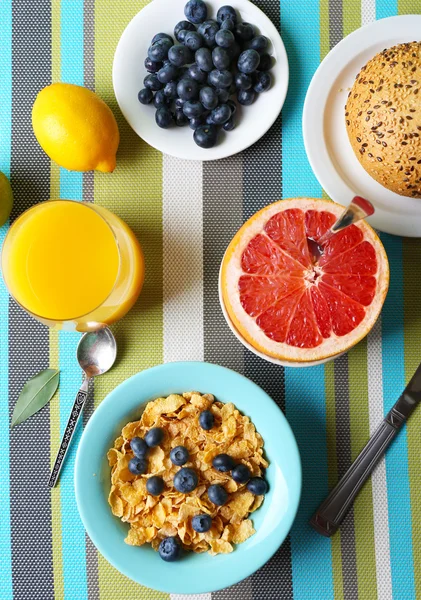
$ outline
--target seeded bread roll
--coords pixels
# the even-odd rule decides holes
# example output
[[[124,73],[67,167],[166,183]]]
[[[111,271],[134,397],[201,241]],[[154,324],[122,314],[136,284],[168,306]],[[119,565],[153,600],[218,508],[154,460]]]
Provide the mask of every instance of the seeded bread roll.
[[[372,59],[361,69],[349,94],[345,110],[345,116],[348,135],[355,154],[364,168],[377,182],[400,195],[421,198],[421,42],[412,42],[398,45],[382,51]]]

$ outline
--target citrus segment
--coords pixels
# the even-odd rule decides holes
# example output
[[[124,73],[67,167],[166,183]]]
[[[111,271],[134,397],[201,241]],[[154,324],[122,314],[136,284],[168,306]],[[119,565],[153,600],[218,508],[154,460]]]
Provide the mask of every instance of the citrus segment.
[[[308,239],[319,240],[333,224],[344,208],[329,201],[302,198],[282,201],[268,206],[245,223],[228,247],[221,269],[221,289],[224,305],[233,324],[243,338],[257,350],[268,356],[286,360],[307,362],[326,358],[345,351],[366,335],[373,325],[380,311],[387,291],[389,274],[387,259],[380,241],[374,231],[364,222],[349,227],[333,236],[324,246],[324,253],[318,261],[309,251]]]

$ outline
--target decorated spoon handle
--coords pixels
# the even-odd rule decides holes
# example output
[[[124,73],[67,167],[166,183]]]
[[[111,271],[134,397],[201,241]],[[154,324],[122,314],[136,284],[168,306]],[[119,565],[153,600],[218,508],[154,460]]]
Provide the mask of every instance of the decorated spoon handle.
[[[78,392],[67,424],[55,462],[49,481],[49,487],[51,488],[55,487],[65,458],[69,448],[79,419],[88,395],[88,387],[89,379],[86,378]]]

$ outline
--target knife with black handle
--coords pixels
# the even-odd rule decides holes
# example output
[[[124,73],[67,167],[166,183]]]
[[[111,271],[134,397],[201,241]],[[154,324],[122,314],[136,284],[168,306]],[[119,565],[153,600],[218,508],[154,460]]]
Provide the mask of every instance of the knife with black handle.
[[[403,424],[408,418],[421,400],[421,363],[404,391],[378,428],[374,433],[364,448],[345,474],[323,502],[309,522],[320,534],[329,537],[336,532],[361,488],[373,470],[376,464],[396,435]]]

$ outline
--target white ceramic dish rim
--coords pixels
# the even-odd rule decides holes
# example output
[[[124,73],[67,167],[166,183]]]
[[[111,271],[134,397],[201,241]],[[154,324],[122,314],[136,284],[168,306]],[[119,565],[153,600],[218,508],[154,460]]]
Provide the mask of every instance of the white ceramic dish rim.
[[[355,192],[341,176],[334,164],[325,139],[325,112],[332,86],[344,69],[344,56],[349,57],[348,63],[367,46],[381,45],[384,40],[399,39],[403,41],[405,29],[412,31],[417,28],[421,32],[421,15],[403,15],[382,19],[366,25],[348,35],[333,48],[318,67],[308,88],[304,104],[302,128],[305,148],[309,162],[315,175],[332,200],[342,204],[354,196]],[[395,194],[398,201],[398,207],[396,211],[376,206],[376,214],[367,220],[372,226],[390,234],[417,237],[421,237],[421,201],[419,201],[419,220],[414,218],[414,214],[404,214],[406,202],[411,199]],[[405,38],[413,38],[412,34],[408,34]],[[416,37],[421,40],[421,34]],[[362,174],[366,173],[361,167]],[[327,81],[332,83],[326,85]]]
[[[143,8],[128,24],[119,41],[115,52],[112,73],[114,92],[121,111],[126,120],[139,137],[161,152],[186,160],[198,160],[202,161],[215,160],[228,157],[244,150],[254,144],[269,130],[280,114],[287,94],[289,77],[289,71],[288,60],[284,44],[274,24],[258,7],[247,0],[234,0],[230,3],[241,14],[243,10],[255,14],[254,24],[270,38],[272,46],[272,53],[277,59],[272,71],[275,78],[275,85],[266,94],[271,94],[271,98],[276,98],[276,109],[269,113],[264,110],[263,127],[249,127],[246,132],[245,123],[241,123],[230,135],[236,142],[232,144],[227,144],[228,139],[211,149],[206,150],[198,147],[194,142],[192,137],[187,149],[183,143],[179,144],[175,149],[169,149],[165,143],[165,137],[162,133],[172,134],[172,130],[161,130],[156,126],[156,134],[150,135],[140,130],[140,126],[131,119],[125,98],[124,74],[120,77],[125,54],[126,36],[130,35],[131,30],[137,27],[139,21],[147,18],[152,11],[159,10],[161,14],[166,12],[166,4],[184,7],[185,0],[155,0]],[[223,0],[206,0],[215,13],[220,6],[224,5]],[[183,12],[176,8],[173,26],[180,20],[184,18]],[[258,110],[258,101],[250,107],[243,107],[247,110]],[[140,105],[136,97],[136,102],[141,109],[151,108]]]

